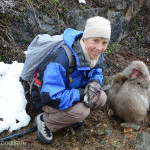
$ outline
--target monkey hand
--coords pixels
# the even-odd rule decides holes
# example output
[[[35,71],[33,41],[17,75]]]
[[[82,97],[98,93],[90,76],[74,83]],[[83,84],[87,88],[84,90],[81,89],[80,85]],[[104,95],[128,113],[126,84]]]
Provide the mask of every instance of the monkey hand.
[[[127,80],[126,76],[121,72],[122,73],[118,73],[114,78],[113,82],[116,83],[120,84],[121,85]]]
[[[91,108],[95,102],[99,99],[101,92],[100,87],[100,83],[99,83],[95,81],[91,81],[93,82],[89,82],[86,86],[84,92],[85,95],[83,101],[81,102],[85,103],[83,104],[89,108]]]

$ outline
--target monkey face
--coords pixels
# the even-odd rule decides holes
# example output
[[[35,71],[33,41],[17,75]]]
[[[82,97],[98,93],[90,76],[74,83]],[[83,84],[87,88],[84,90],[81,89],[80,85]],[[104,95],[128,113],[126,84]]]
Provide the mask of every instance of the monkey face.
[[[133,72],[133,74],[131,74],[131,79],[136,79],[142,74],[140,70],[136,69],[134,69]]]
[[[143,76],[149,76],[149,71],[147,67],[144,63],[145,62],[139,61],[134,61],[123,70],[123,74],[124,74],[127,79],[128,77],[128,80],[133,80],[137,78],[142,75]]]

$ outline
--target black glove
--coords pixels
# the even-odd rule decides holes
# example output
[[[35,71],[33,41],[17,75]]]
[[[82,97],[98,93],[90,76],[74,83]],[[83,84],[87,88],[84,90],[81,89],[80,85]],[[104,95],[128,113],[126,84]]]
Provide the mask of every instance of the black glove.
[[[100,83],[99,83],[95,81],[91,81],[93,82],[89,82],[86,86],[84,92],[85,95],[83,101],[81,102],[85,103],[83,104],[89,108],[91,108],[93,106],[94,102],[95,102],[99,99],[101,92],[100,87]]]

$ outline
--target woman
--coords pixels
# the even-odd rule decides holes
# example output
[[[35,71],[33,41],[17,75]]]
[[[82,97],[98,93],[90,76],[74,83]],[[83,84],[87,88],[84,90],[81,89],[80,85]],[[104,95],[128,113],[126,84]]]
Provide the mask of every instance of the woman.
[[[69,65],[69,61],[65,51],[62,47],[59,51],[53,54],[53,60],[47,66],[43,74],[42,80],[42,84],[40,94],[41,101],[43,102],[43,108],[42,106],[43,113],[39,114],[35,119],[36,124],[38,129],[38,136],[42,142],[47,144],[53,142],[53,136],[52,132],[56,132],[58,130],[73,124],[77,126],[81,126],[83,124],[83,120],[89,115],[91,108],[94,109],[101,107],[105,104],[107,97],[105,93],[102,89],[103,83],[102,84],[103,77],[101,68],[105,68],[105,63],[104,59],[103,54],[107,47],[110,39],[111,31],[111,26],[109,21],[102,17],[96,16],[87,20],[84,32],[79,31],[69,28],[64,31],[63,35],[64,41],[70,49],[72,53],[74,60],[74,65],[70,75],[71,83],[67,76],[67,72]]]

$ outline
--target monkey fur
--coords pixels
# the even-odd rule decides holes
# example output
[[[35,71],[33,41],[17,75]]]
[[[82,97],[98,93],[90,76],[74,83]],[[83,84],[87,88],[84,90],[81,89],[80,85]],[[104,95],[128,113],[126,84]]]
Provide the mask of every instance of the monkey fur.
[[[149,109],[150,93],[150,80],[149,71],[146,65],[141,61],[133,61],[132,63],[125,68],[122,72],[115,75],[114,79],[113,79],[111,87],[108,92],[108,99],[110,110],[109,109],[110,113],[109,115],[116,115],[128,123],[131,123],[140,124],[140,122],[144,120],[147,114],[147,110]],[[131,75],[133,74],[134,69],[140,70],[141,74],[136,79],[132,79]]]

